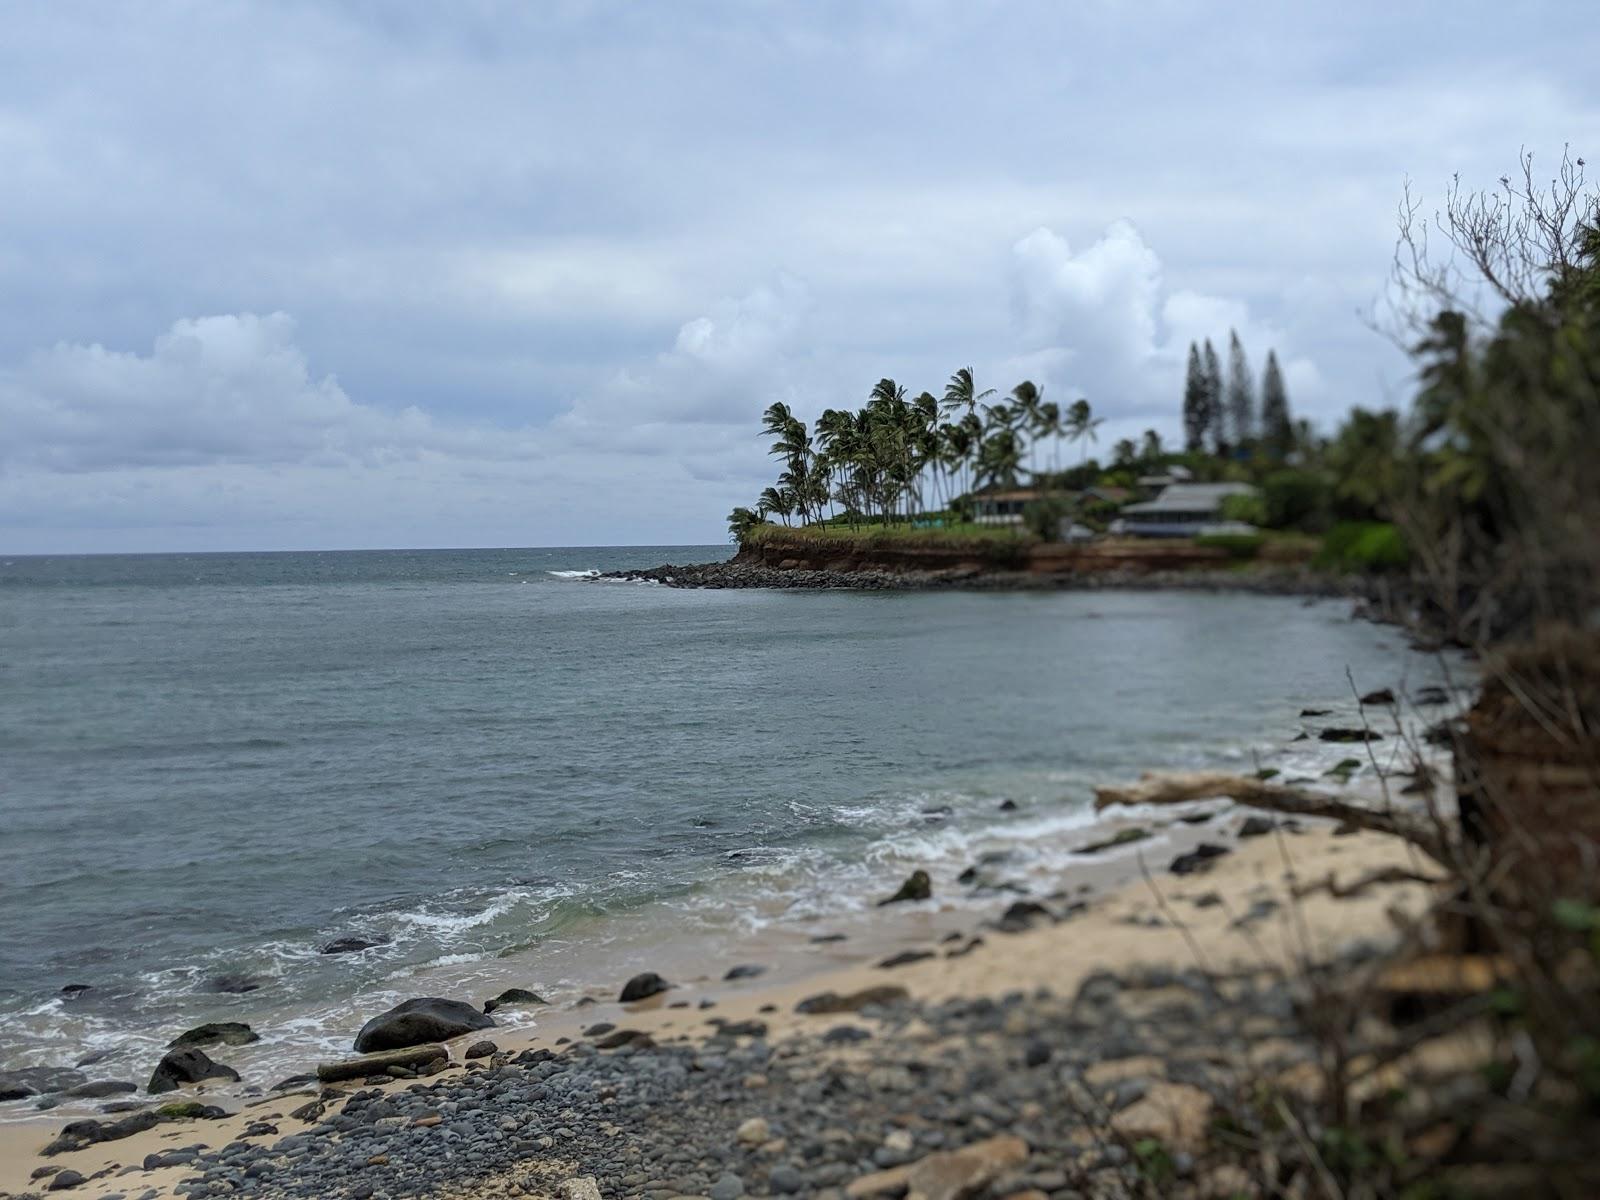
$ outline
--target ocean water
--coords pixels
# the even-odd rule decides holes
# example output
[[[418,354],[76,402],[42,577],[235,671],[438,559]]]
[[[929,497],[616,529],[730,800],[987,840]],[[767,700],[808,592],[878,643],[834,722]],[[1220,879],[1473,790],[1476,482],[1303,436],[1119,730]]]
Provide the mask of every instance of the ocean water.
[[[1444,664],[1408,653],[1398,632],[1351,620],[1346,604],[1273,597],[1171,593],[825,593],[679,590],[590,579],[595,571],[726,557],[727,547],[0,558],[0,1067],[72,1063],[92,1049],[109,1055],[99,1074],[143,1080],[167,1038],[204,1019],[250,1020],[267,1040],[227,1055],[254,1084],[345,1048],[364,1017],[419,990],[481,998],[507,982],[535,986],[559,1003],[614,986],[632,968],[660,968],[665,946],[731,948],[774,929],[803,936],[860,913],[915,865],[931,869],[943,896],[977,852],[1006,849],[1019,872],[1050,876],[1091,821],[1091,787],[1153,768],[1263,765],[1316,776],[1351,749],[1300,739],[1302,706],[1354,717],[1354,689],[1443,683]],[[319,955],[319,945],[345,934],[385,939],[361,954]],[[212,991],[222,975],[255,983],[245,995]]]

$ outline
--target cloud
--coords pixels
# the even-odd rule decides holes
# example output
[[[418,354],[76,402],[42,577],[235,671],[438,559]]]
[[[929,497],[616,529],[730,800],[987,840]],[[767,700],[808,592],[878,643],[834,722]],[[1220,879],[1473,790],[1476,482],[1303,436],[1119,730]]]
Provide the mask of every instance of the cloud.
[[[1322,374],[1309,358],[1295,356],[1286,332],[1253,314],[1242,300],[1166,288],[1161,258],[1129,220],[1116,221],[1082,251],[1073,251],[1066,238],[1045,226],[1033,231],[1012,246],[1011,277],[1019,350],[1005,365],[1027,373],[1070,398],[1083,395],[1112,423],[1115,436],[1150,423],[1175,436],[1189,343],[1210,339],[1224,354],[1230,332],[1237,331],[1258,373],[1269,349],[1276,349],[1297,399],[1315,404],[1322,392]]]
[[[498,457],[529,452],[526,443],[465,426],[442,426],[416,406],[392,411],[351,400],[333,376],[314,377],[295,339],[295,323],[288,315],[244,313],[181,319],[158,337],[148,355],[64,342],[29,355],[19,367],[0,373],[0,420],[10,432],[0,452],[0,465],[82,473],[124,467],[170,468],[214,464],[343,466],[435,452]]]

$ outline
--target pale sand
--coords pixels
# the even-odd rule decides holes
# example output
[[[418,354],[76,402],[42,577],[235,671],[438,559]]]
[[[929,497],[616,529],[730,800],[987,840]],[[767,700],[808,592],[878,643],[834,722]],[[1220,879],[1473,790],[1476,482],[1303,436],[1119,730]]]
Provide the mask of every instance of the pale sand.
[[[960,959],[938,958],[887,971],[865,962],[831,968],[799,978],[699,984],[692,991],[718,1001],[712,1012],[667,1007],[684,992],[673,992],[636,1006],[602,1003],[563,1012],[541,1013],[537,1030],[486,1031],[504,1050],[546,1046],[599,1020],[649,1032],[660,1040],[708,1033],[707,1017],[766,1020],[774,1041],[804,1021],[838,1023],[839,1017],[801,1017],[792,1012],[798,999],[825,990],[844,992],[887,983],[900,984],[921,1000],[1043,988],[1070,995],[1091,971],[1143,965],[1200,965],[1216,970],[1293,964],[1307,953],[1324,958],[1355,939],[1393,937],[1392,909],[1418,911],[1428,898],[1416,885],[1377,887],[1354,899],[1334,900],[1324,893],[1289,904],[1288,888],[1336,873],[1343,884],[1372,869],[1392,865],[1421,870],[1425,865],[1394,840],[1370,835],[1335,837],[1327,826],[1313,822],[1300,834],[1274,834],[1235,844],[1231,835],[1243,813],[1232,811],[1195,834],[1236,847],[1204,875],[1178,877],[1165,870],[1174,850],[1165,844],[1150,851],[1147,880],[1133,856],[1121,858],[1118,873],[1130,879],[1094,900],[1089,911],[1066,921],[1011,935],[979,929],[986,944]],[[311,1094],[303,1091],[252,1101],[238,1113],[213,1122],[180,1122],[48,1160],[37,1156],[67,1118],[43,1113],[38,1121],[0,1126],[0,1192],[27,1191],[30,1172],[44,1163],[69,1167],[89,1176],[113,1164],[138,1164],[153,1151],[200,1143],[216,1148],[234,1139],[249,1120],[276,1119],[284,1135],[305,1127],[286,1116]],[[119,1191],[136,1196],[151,1186],[167,1189],[190,1173],[175,1169],[94,1180],[63,1195],[94,1198]],[[909,927],[927,944],[957,924],[971,928],[971,912],[953,913],[936,902],[920,906]],[[1243,931],[1230,926],[1256,902],[1270,896],[1283,906]],[[1224,897],[1221,905],[1197,909],[1192,900],[1211,891]],[[1154,916],[1168,919],[1160,928],[1131,923]],[[1064,882],[1075,887],[1085,876],[1076,870]],[[837,953],[862,953],[848,944]]]

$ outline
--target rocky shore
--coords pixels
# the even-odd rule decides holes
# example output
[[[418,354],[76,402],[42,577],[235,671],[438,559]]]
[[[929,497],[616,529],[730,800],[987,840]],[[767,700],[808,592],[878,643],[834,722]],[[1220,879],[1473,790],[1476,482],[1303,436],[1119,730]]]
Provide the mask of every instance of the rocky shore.
[[[1295,567],[1267,567],[1248,569],[1110,570],[1087,573],[1050,573],[969,567],[927,571],[874,569],[842,570],[785,569],[735,559],[727,562],[663,566],[599,574],[595,579],[653,583],[676,588],[694,589],[939,590],[1183,590],[1319,597],[1359,598],[1361,589],[1347,580]]]
[[[1069,888],[1037,899],[998,899],[992,919],[887,959],[784,987],[763,988],[750,968],[692,996],[653,975],[630,981],[616,1004],[587,1007],[570,1034],[511,1032],[444,1002],[403,1006],[368,1022],[366,1045],[448,1037],[291,1079],[232,1114],[208,1105],[203,1063],[179,1101],[102,1121],[72,1122],[29,1144],[7,1131],[4,1196],[185,1197],[648,1197],[817,1196],[840,1200],[903,1196],[1072,1200],[1152,1194],[1203,1197],[1248,1194],[1210,1151],[1216,1120],[1251,1121],[1237,1103],[1250,1080],[1310,1071],[1317,1048],[1300,1023],[1304,994],[1283,964],[1311,952],[1350,971],[1413,890],[1401,885],[1347,899],[1290,897],[1293,882],[1340,868],[1368,870],[1400,852],[1384,840],[1281,826],[1239,815],[1206,827],[1204,844],[1178,856],[1150,882],[1134,882],[1091,903]],[[937,905],[917,892],[895,906]]]

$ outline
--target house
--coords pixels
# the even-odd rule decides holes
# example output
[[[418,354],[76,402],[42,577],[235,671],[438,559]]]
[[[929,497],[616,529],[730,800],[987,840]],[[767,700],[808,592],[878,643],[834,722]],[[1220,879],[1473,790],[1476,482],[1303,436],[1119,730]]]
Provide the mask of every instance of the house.
[[[1245,483],[1170,483],[1153,499],[1124,507],[1111,532],[1150,537],[1190,537],[1209,532],[1251,532],[1253,527],[1237,522],[1227,522],[1220,511],[1224,500],[1231,496],[1256,494],[1257,489]]]
[[[1070,514],[1070,509],[1089,493],[1018,487],[994,487],[972,495],[973,520],[977,524],[1020,527],[1024,525],[1026,511],[1030,505],[1047,500],[1062,502],[1068,506],[1068,515],[1060,517],[1059,540],[1069,543],[1082,543],[1094,540],[1098,536],[1094,530],[1078,522]]]
[[[1029,504],[1040,500],[1051,494],[1034,488],[990,488],[972,495],[973,521],[979,524],[1021,526],[1024,522],[1024,512]],[[1057,495],[1070,495],[1063,493],[1053,493]]]

